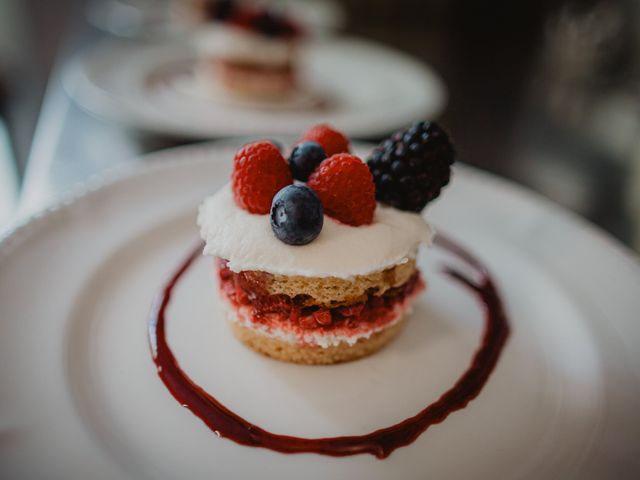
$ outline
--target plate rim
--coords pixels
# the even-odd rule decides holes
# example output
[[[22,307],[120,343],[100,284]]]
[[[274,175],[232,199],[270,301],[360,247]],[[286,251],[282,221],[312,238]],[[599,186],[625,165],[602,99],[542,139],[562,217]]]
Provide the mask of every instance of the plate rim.
[[[141,50],[156,51],[165,50],[173,56],[180,52],[186,58],[189,53],[189,44],[185,38],[179,41],[164,40],[154,44],[142,43],[134,43],[129,39],[103,39],[81,49],[72,56],[62,68],[61,83],[64,91],[81,109],[93,116],[117,121],[127,126],[143,132],[168,134],[177,137],[201,140],[225,136],[246,135],[246,132],[219,129],[215,132],[211,129],[206,133],[203,129],[195,130],[170,121],[163,120],[157,115],[146,115],[138,109],[125,108],[114,108],[114,104],[121,103],[121,99],[108,90],[88,79],[88,69],[92,62],[91,56],[109,58],[120,50]],[[430,107],[431,111],[429,117],[436,118],[444,112],[449,102],[449,90],[443,77],[432,65],[407,52],[368,38],[351,35],[339,35],[310,42],[306,48],[327,48],[327,45],[358,45],[377,50],[385,54],[393,55],[401,61],[412,65],[430,78],[430,83],[437,94]],[[368,126],[367,132],[355,129],[351,136],[365,138],[389,133],[396,127],[386,128]],[[92,99],[88,99],[87,91],[91,93]]]

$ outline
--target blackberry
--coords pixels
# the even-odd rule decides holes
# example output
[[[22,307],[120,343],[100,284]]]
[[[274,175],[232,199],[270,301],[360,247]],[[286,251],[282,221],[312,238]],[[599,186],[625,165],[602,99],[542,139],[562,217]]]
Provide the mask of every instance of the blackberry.
[[[376,200],[402,210],[420,212],[431,201],[439,196],[441,189],[450,182],[450,168],[455,158],[455,150],[445,131],[434,122],[417,122],[406,130],[397,132],[377,146],[368,159],[367,163],[372,173],[376,187]]]

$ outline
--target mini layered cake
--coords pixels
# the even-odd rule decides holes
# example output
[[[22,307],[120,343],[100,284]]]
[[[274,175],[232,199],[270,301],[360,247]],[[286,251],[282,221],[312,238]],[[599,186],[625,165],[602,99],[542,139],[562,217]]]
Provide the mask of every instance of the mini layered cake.
[[[287,97],[296,90],[296,59],[302,30],[286,16],[268,10],[233,4],[229,2],[218,2],[220,14],[210,23],[200,29],[196,35],[196,47],[201,58],[200,67],[205,77],[223,87],[228,93],[245,98],[275,100]]]
[[[432,229],[416,209],[410,211],[375,202],[382,171],[370,169],[389,145],[382,145],[373,152],[368,165],[348,151],[348,141],[343,135],[326,126],[318,126],[307,132],[286,161],[276,146],[267,141],[246,145],[236,155],[231,183],[204,201],[199,211],[198,222],[205,244],[204,253],[215,258],[219,292],[224,301],[233,331],[237,338],[254,350],[274,358],[303,364],[329,364],[356,359],[377,351],[398,335],[414,300],[426,286],[415,263],[420,245],[430,245],[433,235]],[[431,140],[424,139],[425,150],[418,155],[428,162]],[[419,124],[419,131],[439,128],[431,124]],[[446,171],[446,182],[453,157],[452,148]],[[398,179],[389,173],[383,180],[392,183]],[[438,182],[444,186],[443,173],[439,172]],[[424,192],[433,192],[434,184]],[[406,200],[415,201],[415,194]]]
[[[353,359],[371,353],[386,344],[400,330],[403,316],[409,309],[416,295],[424,289],[424,283],[415,265],[415,256],[420,243],[428,244],[433,236],[430,227],[420,216],[386,207],[379,207],[371,225],[357,227],[341,224],[329,217],[324,219],[322,232],[312,243],[302,246],[288,245],[277,239],[271,230],[268,218],[247,212],[236,205],[229,185],[203,203],[198,217],[202,235],[206,241],[205,254],[215,256],[219,290],[228,308],[235,334],[252,348],[273,357],[301,363],[331,363]]]

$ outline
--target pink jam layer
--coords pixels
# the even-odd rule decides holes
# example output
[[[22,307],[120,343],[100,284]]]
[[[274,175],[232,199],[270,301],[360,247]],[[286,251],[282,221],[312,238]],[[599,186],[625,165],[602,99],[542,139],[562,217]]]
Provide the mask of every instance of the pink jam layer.
[[[381,296],[369,295],[366,301],[347,306],[332,308],[301,306],[302,299],[281,295],[269,295],[260,290],[260,282],[243,272],[235,273],[228,269],[225,262],[218,260],[216,264],[218,275],[220,292],[244,322],[250,322],[255,328],[268,332],[277,332],[287,335],[294,335],[299,341],[319,335],[332,335],[349,338],[366,336],[381,330],[390,325],[409,309],[413,301],[426,287],[418,271],[402,286],[388,290]]]

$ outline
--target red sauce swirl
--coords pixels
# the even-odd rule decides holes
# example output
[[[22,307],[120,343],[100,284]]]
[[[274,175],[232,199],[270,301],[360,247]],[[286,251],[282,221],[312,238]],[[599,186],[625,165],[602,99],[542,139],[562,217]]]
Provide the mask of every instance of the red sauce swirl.
[[[284,453],[314,453],[333,456],[345,456],[368,453],[382,459],[388,456],[396,449],[410,444],[431,426],[442,422],[452,413],[466,407],[468,403],[479,395],[496,365],[509,334],[509,323],[504,311],[501,299],[492,279],[482,264],[470,254],[447,238],[440,235],[436,238],[436,245],[452,254],[472,268],[476,274],[474,279],[451,267],[445,268],[445,274],[468,288],[483,303],[485,312],[485,325],[481,343],[468,368],[451,388],[442,394],[440,398],[411,417],[399,423],[362,435],[320,438],[305,438],[275,434],[265,430],[236,414],[191,380],[178,364],[168,344],[166,337],[166,311],[176,286],[185,273],[200,255],[201,247],[193,251],[168,281],[154,303],[148,322],[149,339],[153,358],[160,378],[179,404],[187,407],[220,437],[224,437],[246,446],[261,447]]]

